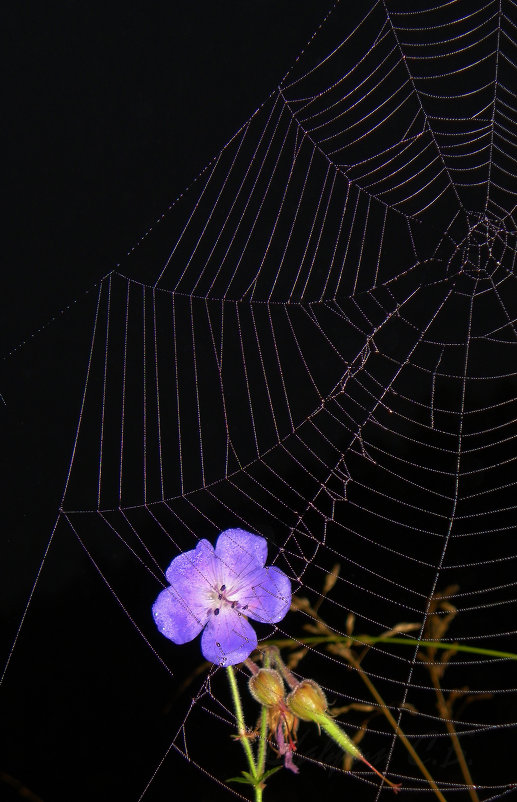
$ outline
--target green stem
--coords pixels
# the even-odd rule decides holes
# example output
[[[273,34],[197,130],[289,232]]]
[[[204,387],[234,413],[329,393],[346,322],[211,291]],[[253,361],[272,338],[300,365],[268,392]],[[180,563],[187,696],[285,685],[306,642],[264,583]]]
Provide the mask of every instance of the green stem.
[[[394,783],[388,779],[371,764],[364,757],[359,749],[349,737],[345,733],[333,719],[325,714],[314,715],[314,721],[319,724],[324,731],[346,752],[350,754],[355,758],[360,760],[364,763],[397,792],[400,788],[400,784]]]
[[[260,646],[272,645],[282,648],[298,646],[302,644],[313,645],[327,643],[347,643],[351,646],[357,644],[368,646],[381,643],[424,647],[482,655],[513,660],[517,660],[517,654],[515,653],[470,646],[452,642],[448,643],[440,641],[422,640],[411,638],[372,636],[365,635],[360,637],[332,635],[328,636],[316,636],[293,639],[274,639],[263,642]]]
[[[357,759],[362,759],[362,754],[358,747],[354,743],[345,733],[333,719],[326,715],[323,714],[314,718],[315,720],[328,735],[335,740],[342,749]]]
[[[263,705],[261,707],[259,740],[257,758],[257,767],[258,777],[262,777],[265,770],[268,728],[268,709]],[[263,668],[270,668],[271,661],[269,651],[265,650],[263,657]]]
[[[226,670],[228,676],[234,707],[239,737],[247,759],[251,775],[257,782],[254,786],[255,798],[255,802],[262,802],[263,797],[262,792],[263,790],[258,781],[262,773],[257,773],[257,768],[244,720],[244,718],[240,696],[233,666],[227,666]]]
[[[257,769],[258,777],[262,777],[265,770],[266,752],[268,728],[268,723],[267,708],[263,705],[261,708],[259,741],[257,759]]]

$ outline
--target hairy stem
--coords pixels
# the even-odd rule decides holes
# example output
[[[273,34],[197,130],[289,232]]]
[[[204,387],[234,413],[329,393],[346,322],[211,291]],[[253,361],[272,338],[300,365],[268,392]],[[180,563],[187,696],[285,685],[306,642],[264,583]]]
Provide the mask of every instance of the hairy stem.
[[[257,767],[258,777],[262,777],[264,773],[265,769],[266,753],[267,741],[268,725],[267,708],[264,706],[261,707],[260,722],[260,728],[258,749],[257,762]]]
[[[266,707],[262,704],[261,708],[260,719],[260,728],[257,761],[257,770],[259,778],[263,776],[265,769],[267,743],[268,725],[268,712]],[[270,653],[266,650],[263,657],[263,664],[264,668],[270,668]]]
[[[232,695],[239,737],[247,759],[251,775],[256,780],[256,784],[254,784],[255,802],[262,802],[263,795],[262,793],[263,789],[258,780],[261,774],[257,773],[257,768],[244,720],[244,718],[240,696],[233,666],[228,666],[226,669]]]
[[[400,789],[400,785],[392,782],[380,772],[370,763],[366,760],[359,749],[349,737],[344,732],[334,720],[325,714],[314,717],[314,719],[329,736],[339,744],[344,751],[363,762],[373,771],[386,783],[393,788],[396,792]]]

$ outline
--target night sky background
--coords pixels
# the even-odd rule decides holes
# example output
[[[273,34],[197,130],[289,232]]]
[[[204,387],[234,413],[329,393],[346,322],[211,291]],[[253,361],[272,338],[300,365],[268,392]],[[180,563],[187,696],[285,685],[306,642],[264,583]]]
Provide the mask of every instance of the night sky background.
[[[3,453],[8,475],[4,481],[4,529],[1,541],[2,654],[8,653],[56,518],[74,440],[83,387],[99,280],[113,268],[276,86],[330,7],[330,3],[271,0],[258,2],[72,3],[12,4],[2,12],[6,55],[4,125],[8,135],[3,171],[8,211],[4,212],[2,291],[3,344],[2,379]],[[1,718],[6,731],[0,771],[0,800],[20,799],[20,784],[45,802],[136,799],[176,730],[163,713],[163,701],[175,696],[165,671],[162,685],[156,684],[155,658],[141,645],[71,534],[57,533],[2,690]],[[173,753],[146,799],[196,798],[202,800],[227,798],[227,794]],[[187,648],[179,680],[199,662],[199,650]],[[103,642],[118,659],[103,662]],[[236,747],[234,773],[244,760]]]
[[[2,12],[7,58],[3,111],[8,140],[3,154],[8,213],[4,212],[2,291],[4,330],[0,409],[4,419],[2,448],[7,469],[3,507],[4,529],[0,544],[0,600],[3,655],[7,658],[55,522],[67,474],[81,403],[99,280],[121,262],[128,251],[274,89],[332,5],[312,0],[262,0],[258,2],[80,3],[73,1],[47,5],[13,4]],[[57,531],[5,679],[0,706],[6,741],[0,761],[0,801],[11,802],[23,798],[47,802],[136,800],[163,755],[190,700],[188,691],[177,696],[180,684],[200,662],[197,643],[184,648],[174,686],[166,672],[157,671],[155,657],[138,637],[69,531]],[[172,751],[144,799],[148,802],[193,798],[204,802],[230,798],[227,793]],[[196,734],[206,767],[219,773],[220,742],[206,742],[201,716]],[[283,772],[271,784],[270,802],[293,793],[292,777]],[[245,767],[239,746],[228,743],[222,751],[228,762],[227,777]],[[305,765],[303,775],[304,788],[322,789],[322,770]],[[325,793],[344,793],[341,775],[324,774]],[[315,755],[332,763],[334,755]]]

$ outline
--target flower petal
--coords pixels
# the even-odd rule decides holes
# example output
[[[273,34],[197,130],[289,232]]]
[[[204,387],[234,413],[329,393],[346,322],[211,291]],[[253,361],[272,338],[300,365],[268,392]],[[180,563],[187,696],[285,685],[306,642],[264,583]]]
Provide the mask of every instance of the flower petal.
[[[239,614],[230,607],[223,605],[218,615],[210,615],[209,621],[203,632],[201,642],[201,648],[204,658],[216,664],[228,666],[244,661],[257,646],[257,637],[255,632],[244,616]]]
[[[202,610],[188,602],[171,587],[168,587],[159,594],[152,608],[153,617],[158,628],[163,635],[177,644],[183,644],[190,641],[197,636],[206,623],[208,616],[206,607]]]
[[[203,581],[213,583],[214,550],[212,545],[206,539],[202,539],[198,543],[195,549],[180,554],[172,560],[166,572],[166,577],[170,584],[172,585],[186,577],[189,583],[199,581],[202,585]]]
[[[210,606],[208,595],[214,583],[215,569],[215,560],[213,548],[207,540],[201,540],[195,549],[178,555],[171,563],[165,574],[171,585],[160,593],[153,607],[153,616],[159,630],[168,638],[179,645],[185,643],[196,637],[208,620],[208,610]]]
[[[245,614],[251,618],[266,623],[275,623],[283,619],[288,611],[291,603],[291,582],[284,572],[275,566],[267,566],[254,576],[249,587],[244,589],[239,596],[239,602],[242,610],[244,605],[248,605]]]
[[[220,581],[228,587],[242,584],[242,580],[251,573],[263,567],[267,558],[267,541],[263,537],[252,534],[244,530],[236,528],[226,530],[219,535],[215,548],[215,554],[218,564],[217,570]]]

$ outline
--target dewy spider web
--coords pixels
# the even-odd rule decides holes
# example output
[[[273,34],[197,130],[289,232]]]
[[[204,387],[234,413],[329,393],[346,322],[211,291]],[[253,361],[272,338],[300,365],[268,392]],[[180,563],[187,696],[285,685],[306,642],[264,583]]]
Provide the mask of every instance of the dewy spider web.
[[[426,636],[434,594],[445,589],[458,610],[445,641],[510,650],[515,602],[515,443],[517,438],[515,148],[517,137],[515,41],[517,11],[511,0],[475,3],[458,0],[429,6],[409,0],[337,6],[278,88],[218,154],[192,190],[129,255],[123,271],[107,275],[100,288],[79,425],[58,525],[74,533],[127,616],[165,669],[173,673],[181,651],[156,635],[149,611],[171,557],[230,526],[240,526],[268,538],[270,558],[290,576],[297,594],[316,603],[332,565],[340,562],[341,574],[324,603],[324,619],[344,636],[349,612],[357,617],[356,631],[378,634],[403,622],[419,622],[411,637]],[[484,754],[501,749],[515,724],[515,679],[511,661],[457,653],[444,676],[444,694],[467,685],[472,698],[491,693],[491,700],[460,709],[454,723],[481,800],[511,794],[512,765],[487,766]],[[466,783],[450,759],[450,743],[429,676],[414,647],[374,645],[362,664],[410,740],[424,751],[433,745],[433,776],[445,795],[467,797]],[[220,670],[198,684],[191,707],[170,744],[221,783],[215,750],[192,746],[194,729],[202,727],[210,744],[227,742],[235,728]],[[362,744],[381,770],[403,785],[403,793],[432,792],[381,715],[373,716]],[[313,645],[298,671],[319,681],[336,707],[355,702],[377,706],[356,674],[322,646]],[[258,635],[302,638],[311,619],[302,608]],[[297,760],[302,770],[341,763],[333,752],[315,751],[309,738],[300,740]],[[353,776],[338,776],[365,800],[379,798],[379,778],[354,766]],[[151,769],[139,798],[153,795]],[[128,591],[128,575],[139,588],[138,600]],[[171,771],[168,752],[158,771]]]

